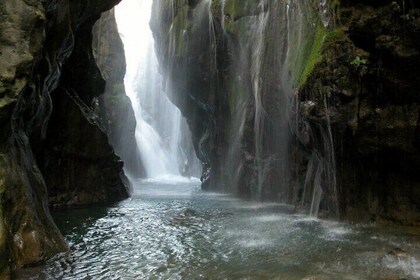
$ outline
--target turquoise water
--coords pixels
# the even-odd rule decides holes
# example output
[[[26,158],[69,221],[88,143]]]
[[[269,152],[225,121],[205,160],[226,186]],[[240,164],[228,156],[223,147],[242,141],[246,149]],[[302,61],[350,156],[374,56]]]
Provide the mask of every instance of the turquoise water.
[[[407,279],[420,279],[420,232],[413,229],[365,225],[354,226],[335,222],[318,220],[306,216],[294,214],[293,207],[279,204],[265,204],[238,200],[227,195],[201,192],[198,182],[165,183],[149,181],[137,184],[134,189],[133,197],[112,207],[68,210],[53,213],[57,223],[71,247],[71,251],[56,257],[43,266],[25,270],[18,275],[17,279],[246,279],[312,279],[378,279],[389,277],[403,277]]]

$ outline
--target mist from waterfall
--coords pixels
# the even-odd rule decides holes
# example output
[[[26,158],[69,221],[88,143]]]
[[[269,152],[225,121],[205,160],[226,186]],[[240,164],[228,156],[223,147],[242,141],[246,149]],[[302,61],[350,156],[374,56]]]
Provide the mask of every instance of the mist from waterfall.
[[[149,25],[153,0],[125,0],[116,7],[116,17],[121,38],[123,40],[127,63],[127,70],[125,80],[126,92],[132,102],[137,123],[136,132],[136,138],[142,163],[144,167],[147,178],[174,178],[182,176],[200,176],[200,164],[194,153],[189,130],[186,122],[178,108],[170,102],[164,90],[164,84],[160,74],[157,58],[155,52],[153,35]]]

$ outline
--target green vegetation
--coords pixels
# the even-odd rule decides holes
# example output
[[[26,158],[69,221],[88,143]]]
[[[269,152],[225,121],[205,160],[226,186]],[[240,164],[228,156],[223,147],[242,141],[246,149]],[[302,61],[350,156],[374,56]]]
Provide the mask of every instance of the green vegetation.
[[[260,11],[259,5],[259,1],[254,1],[232,0],[226,0],[225,3],[224,11],[225,15],[228,15],[232,21],[235,21],[243,17],[258,14]]]
[[[302,13],[301,17],[302,21],[298,22],[294,22],[292,16],[292,20],[289,24],[290,27],[288,31],[289,47],[288,56],[286,61],[290,74],[292,88],[296,89],[302,87],[305,83],[317,64],[322,60],[322,51],[328,31],[322,22],[318,8],[318,4],[313,1],[309,1],[298,5],[304,5],[301,8]]]
[[[322,50],[326,37],[327,31],[318,17],[318,15],[312,15],[307,21],[303,22],[301,28],[297,27],[291,30],[289,46],[290,50],[288,61],[290,71],[292,80],[292,88],[299,88],[304,85],[317,64],[322,60]],[[316,23],[314,27],[311,23],[316,16]]]
[[[292,76],[292,86],[295,88],[301,88],[306,82],[316,67],[323,59],[325,50],[338,42],[343,42],[347,40],[347,36],[343,28],[341,27],[333,29],[324,26],[324,25],[317,10],[310,7],[309,5],[314,5],[315,2],[307,2],[308,7],[304,10],[309,14],[305,15],[306,21],[302,23],[302,27],[292,31],[291,48],[291,52],[289,60],[289,65]],[[336,14],[337,16],[340,5],[340,0],[333,0],[328,5],[329,13],[331,22],[337,22]]]
[[[326,35],[326,29],[322,26],[318,25],[311,48],[304,67],[299,79],[298,84],[299,87],[303,86],[306,82],[309,76],[313,71],[315,67],[322,59],[322,49],[325,41]]]
[[[223,15],[222,14],[222,7],[221,0],[212,0],[210,10],[211,8],[211,12],[215,19],[221,20]]]
[[[325,38],[324,45],[326,47],[331,45],[337,42],[344,41],[348,40],[347,39],[347,37],[343,29],[341,28],[337,28],[327,33]]]
[[[226,0],[224,10],[226,16],[227,14],[233,19],[235,19],[237,17],[238,11],[240,8],[238,8],[238,4],[239,6],[240,7],[240,3],[237,3],[240,1],[234,0]]]
[[[367,59],[361,58],[360,56],[356,56],[350,63],[353,68],[358,72],[361,77],[365,75],[367,73],[368,69],[368,63]]]

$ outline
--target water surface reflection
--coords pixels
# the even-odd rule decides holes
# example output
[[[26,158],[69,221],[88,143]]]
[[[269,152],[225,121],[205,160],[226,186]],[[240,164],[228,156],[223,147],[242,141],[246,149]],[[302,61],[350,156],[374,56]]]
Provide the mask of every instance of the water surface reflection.
[[[175,184],[166,184],[154,181],[137,183],[132,198],[113,207],[69,210],[54,213],[55,218],[71,247],[71,252],[60,255],[43,267],[25,271],[16,278],[21,279],[251,279],[283,279],[292,280],[315,276],[321,279],[377,279],[381,277],[403,277],[407,279],[420,279],[420,236],[418,232],[395,227],[355,226],[334,222],[317,220],[306,216],[293,214],[293,208],[279,204],[266,204],[242,201],[226,195],[201,192],[197,182],[179,182]]]

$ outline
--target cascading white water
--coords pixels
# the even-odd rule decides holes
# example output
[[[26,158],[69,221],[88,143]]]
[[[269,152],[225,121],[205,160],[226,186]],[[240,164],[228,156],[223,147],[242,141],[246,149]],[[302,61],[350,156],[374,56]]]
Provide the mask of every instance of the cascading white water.
[[[255,162],[257,170],[257,193],[258,199],[261,199],[262,189],[265,177],[265,171],[266,167],[263,158],[263,143],[264,121],[264,116],[265,114],[261,94],[261,78],[260,78],[262,66],[264,43],[264,31],[268,22],[269,16],[268,12],[264,10],[266,4],[265,0],[259,3],[260,14],[256,23],[253,36],[255,39],[254,44],[254,51],[252,55],[252,60],[253,62],[251,66],[252,79],[252,83],[255,101],[255,113],[254,128],[255,132],[254,136],[255,146]]]
[[[182,141],[186,141],[188,137],[182,137],[184,133],[189,133],[187,126],[178,108],[170,102],[163,89],[157,58],[155,52],[153,35],[149,25],[153,0],[125,0],[116,7],[116,17],[120,34],[124,44],[127,63],[127,70],[125,80],[126,93],[131,99],[137,123],[136,132],[136,139],[147,178],[155,178],[171,176],[180,176],[182,171],[189,162],[187,153],[182,150]]]
[[[323,23],[324,27],[328,27],[330,23],[329,17],[328,14],[328,0],[321,0],[319,4],[320,8],[321,19]]]

